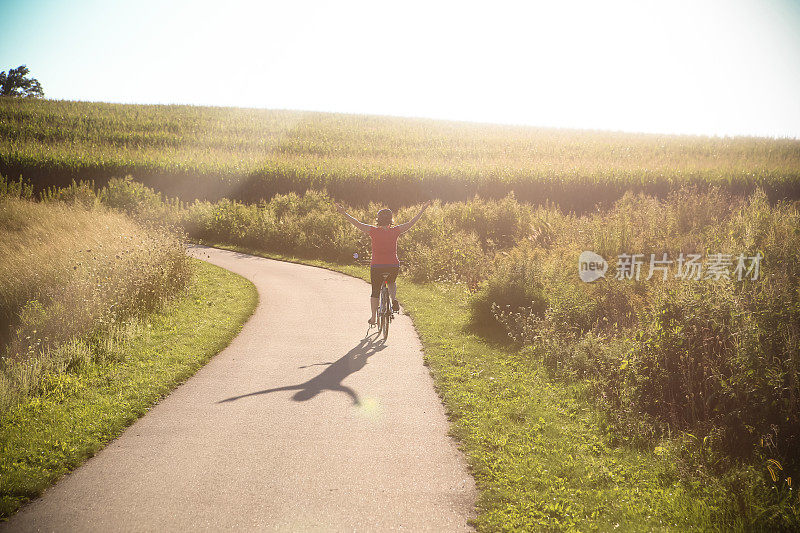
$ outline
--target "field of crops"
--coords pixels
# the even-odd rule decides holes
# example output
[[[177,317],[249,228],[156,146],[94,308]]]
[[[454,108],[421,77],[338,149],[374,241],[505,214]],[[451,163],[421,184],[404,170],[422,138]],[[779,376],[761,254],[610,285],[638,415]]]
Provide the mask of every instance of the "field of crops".
[[[149,106],[15,99],[0,99],[0,173],[16,180],[21,174],[39,188],[67,184],[74,179],[92,179],[102,186],[110,177],[129,175],[166,193],[187,200],[198,198],[213,200],[226,197],[252,202],[282,192],[325,188],[333,196],[354,205],[382,199],[395,208],[432,197],[448,200],[466,200],[477,194],[498,199],[513,190],[520,201],[536,203],[554,202],[569,210],[586,211],[599,202],[608,205],[629,189],[662,196],[682,184],[718,184],[734,193],[749,193],[757,186],[763,187],[770,198],[800,198],[800,141],[751,138],[716,138],[548,129],[324,113],[182,106]]]

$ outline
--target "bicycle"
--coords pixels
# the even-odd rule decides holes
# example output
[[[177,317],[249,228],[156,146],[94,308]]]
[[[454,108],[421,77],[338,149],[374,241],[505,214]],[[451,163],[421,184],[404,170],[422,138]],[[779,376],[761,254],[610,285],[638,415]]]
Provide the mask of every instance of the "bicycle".
[[[381,284],[381,289],[379,295],[379,304],[378,315],[376,323],[378,334],[383,334],[384,342],[388,337],[389,323],[393,320],[394,312],[388,288],[388,273],[382,273],[383,280]],[[357,252],[352,255],[356,263],[363,266],[370,266],[370,261],[369,256],[364,257]],[[400,262],[400,270],[403,271],[407,266],[405,262]],[[368,331],[372,328],[371,324]]]
[[[388,337],[389,325],[393,318],[394,313],[388,287],[388,283],[387,279],[389,275],[388,273],[383,273],[382,276],[383,280],[381,286],[379,301],[379,305],[377,322],[378,334],[383,334],[384,342]]]

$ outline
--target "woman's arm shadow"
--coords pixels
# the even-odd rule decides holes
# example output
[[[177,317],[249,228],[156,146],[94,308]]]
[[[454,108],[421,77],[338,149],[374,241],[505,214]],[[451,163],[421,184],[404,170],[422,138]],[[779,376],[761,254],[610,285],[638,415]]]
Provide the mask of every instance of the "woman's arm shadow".
[[[378,337],[367,336],[357,345],[336,361],[328,363],[316,363],[299,368],[306,368],[311,366],[328,365],[321,373],[305,382],[294,385],[270,388],[224,399],[216,403],[222,403],[233,402],[244,398],[277,392],[294,390],[298,391],[291,398],[295,401],[306,401],[327,390],[331,391],[342,392],[351,397],[354,405],[360,405],[360,401],[356,392],[351,388],[342,384],[343,380],[348,376],[362,369],[366,364],[368,358],[387,346],[383,343],[374,342]]]

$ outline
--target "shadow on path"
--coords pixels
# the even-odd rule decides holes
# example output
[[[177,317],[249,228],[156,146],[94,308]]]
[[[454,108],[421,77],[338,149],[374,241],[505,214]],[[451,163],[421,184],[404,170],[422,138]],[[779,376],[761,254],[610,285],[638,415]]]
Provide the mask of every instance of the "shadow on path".
[[[235,401],[240,399],[274,392],[296,390],[291,400],[298,401],[305,401],[315,397],[320,393],[326,390],[342,392],[351,397],[355,405],[361,405],[358,396],[354,390],[342,384],[343,380],[348,376],[362,369],[366,364],[368,358],[387,346],[382,342],[376,342],[379,337],[370,335],[361,340],[358,345],[353,348],[338,360],[328,363],[317,363],[301,367],[306,368],[311,366],[328,365],[320,374],[301,384],[272,388],[233,397],[222,400],[216,403],[223,403]]]

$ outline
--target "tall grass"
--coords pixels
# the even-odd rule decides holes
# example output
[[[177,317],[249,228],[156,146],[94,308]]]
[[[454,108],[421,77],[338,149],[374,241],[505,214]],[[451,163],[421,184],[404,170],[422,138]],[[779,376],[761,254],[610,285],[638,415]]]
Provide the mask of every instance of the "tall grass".
[[[40,203],[24,198],[23,189],[4,182],[5,194],[0,195],[0,350],[3,354],[0,369],[0,413],[22,396],[34,392],[47,374],[80,362],[87,352],[85,344],[94,332],[122,326],[128,319],[143,316],[183,289],[189,279],[190,271],[179,236],[157,229],[144,227],[123,214],[102,207],[90,187],[79,185],[59,191],[51,191],[49,201]]]
[[[619,439],[638,445],[673,451],[689,477],[701,482],[705,475],[723,476],[744,485],[731,488],[732,494],[764,484],[764,502],[776,513],[757,518],[753,509],[740,509],[756,523],[779,529],[800,527],[800,504],[790,485],[800,472],[800,222],[798,207],[785,203],[771,206],[762,191],[744,200],[730,197],[720,190],[675,192],[666,200],[628,194],[609,211],[572,219],[560,227],[552,243],[542,245],[529,240],[516,246],[483,285],[473,301],[475,320],[483,321],[488,308],[525,355],[540,359],[554,374],[568,380],[588,379]],[[674,259],[682,252],[764,254],[761,277],[756,280],[719,279],[684,280],[657,276],[646,282],[646,268],[640,280],[618,280],[611,276],[592,283],[581,282],[576,265],[582,250],[596,250],[613,264],[621,253],[667,254]],[[741,479],[742,466],[754,462],[761,468],[762,477]],[[496,293],[516,295],[512,304],[497,301]],[[526,278],[514,272],[531,272]]]
[[[135,179],[183,200],[229,198],[252,203],[280,194],[325,188],[333,197],[364,208],[374,198],[389,198],[394,209],[435,197],[445,201],[466,201],[477,195],[500,199],[513,190],[520,201],[534,203],[556,202],[565,210],[589,211],[598,203],[609,205],[629,190],[661,195],[688,183],[704,187],[712,183],[740,194],[763,188],[771,199],[800,198],[800,141],[786,139],[722,138],[638,134],[500,126],[428,120],[302,112],[180,106],[150,106],[7,99],[0,101],[0,173],[16,178],[23,174],[40,188],[68,185],[71,180],[91,179],[103,186],[111,176],[133,175]]]

